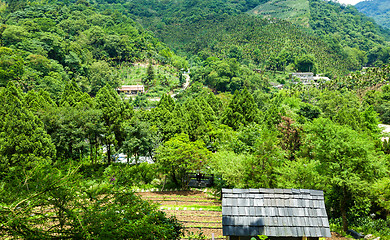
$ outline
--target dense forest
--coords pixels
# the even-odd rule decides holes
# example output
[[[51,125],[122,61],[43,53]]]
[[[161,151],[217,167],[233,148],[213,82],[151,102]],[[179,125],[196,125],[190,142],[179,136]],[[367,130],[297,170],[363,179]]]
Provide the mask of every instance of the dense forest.
[[[390,21],[389,17],[390,5],[388,0],[370,0],[368,1],[363,1],[356,4],[355,7],[361,12],[374,19],[377,23],[386,28],[390,28]]]
[[[211,5],[208,0],[190,1],[162,1],[148,0],[125,2],[121,4],[100,4],[103,8],[110,7],[116,9],[127,15],[133,15],[145,27],[151,30],[162,40],[175,50],[188,53],[192,55],[205,51],[209,54],[221,58],[229,57],[232,47],[248,61],[263,68],[273,68],[272,63],[284,46],[289,45],[287,51],[291,56],[306,54],[313,55],[317,62],[321,73],[329,73],[344,74],[349,70],[358,70],[363,66],[380,65],[387,62],[385,55],[390,51],[386,40],[390,35],[389,31],[379,26],[372,20],[359,12],[352,6],[344,6],[332,1],[308,0],[276,1],[273,12],[259,12],[258,9],[267,9],[275,1],[215,1]],[[280,19],[291,20],[293,17],[295,25]],[[250,15],[259,15],[265,18],[251,18]],[[287,64],[279,61],[279,65]],[[282,15],[285,17],[276,19]],[[289,16],[294,13],[298,15]],[[216,27],[218,31],[214,31]]]
[[[386,31],[359,15],[354,16],[356,9],[325,1],[310,1],[312,30],[282,19],[262,17],[247,14],[265,1],[124,1],[14,1],[0,2],[1,27],[0,68],[0,116],[0,235],[10,239],[180,239],[184,233],[183,225],[134,193],[134,189],[188,188],[186,178],[188,172],[210,173],[217,176],[212,193],[219,195],[222,188],[295,188],[324,190],[331,230],[344,234],[349,229],[387,239],[390,235],[390,146],[378,123],[390,124],[390,70]],[[135,64],[146,66],[138,79],[147,86],[149,92],[133,98],[118,94],[117,87],[125,83],[128,75],[135,75]],[[332,79],[314,84],[303,84],[287,75],[289,71],[310,71],[327,74]],[[189,69],[191,85],[173,96],[173,90],[180,87]],[[154,89],[160,96],[157,101],[148,101],[147,94]],[[272,80],[284,84],[282,89],[271,87]],[[126,163],[116,162],[118,154],[126,155]],[[169,69],[172,81],[162,75],[162,69]],[[360,70],[365,64],[378,66]],[[352,26],[337,26],[344,21]],[[153,163],[144,162],[145,158],[151,159]],[[335,9],[344,10],[341,15]]]

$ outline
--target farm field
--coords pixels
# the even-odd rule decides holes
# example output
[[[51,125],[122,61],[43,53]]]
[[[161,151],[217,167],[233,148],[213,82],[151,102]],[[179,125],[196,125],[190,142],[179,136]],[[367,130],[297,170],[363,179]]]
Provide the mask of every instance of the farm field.
[[[152,201],[160,205],[160,209],[167,213],[168,216],[175,216],[185,227],[185,239],[188,239],[192,235],[199,235],[201,231],[206,239],[211,239],[213,232],[215,239],[227,239],[222,236],[222,209],[220,200],[201,191],[167,191],[165,192],[152,192],[136,193],[146,200]]]

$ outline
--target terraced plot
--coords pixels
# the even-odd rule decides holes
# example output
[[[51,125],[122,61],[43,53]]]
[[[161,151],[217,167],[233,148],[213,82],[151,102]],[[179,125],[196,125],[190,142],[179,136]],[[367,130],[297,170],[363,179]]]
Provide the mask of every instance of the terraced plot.
[[[157,203],[160,205],[160,209],[167,213],[170,216],[174,215],[185,227],[186,234],[184,238],[188,238],[191,233],[198,234],[202,231],[204,236],[208,239],[212,239],[212,234],[214,234],[215,239],[227,239],[222,236],[222,212],[221,201],[215,198],[209,196],[205,193],[200,191],[169,191],[165,192],[158,192],[138,193],[143,199],[152,201]]]

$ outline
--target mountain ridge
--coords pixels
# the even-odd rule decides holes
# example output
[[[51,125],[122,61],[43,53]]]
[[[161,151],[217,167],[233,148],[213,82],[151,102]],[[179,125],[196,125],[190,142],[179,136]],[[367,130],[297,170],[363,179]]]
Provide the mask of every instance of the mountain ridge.
[[[388,0],[371,0],[369,1],[363,1],[356,4],[355,7],[361,12],[372,18],[380,25],[386,28],[390,29],[390,1]]]

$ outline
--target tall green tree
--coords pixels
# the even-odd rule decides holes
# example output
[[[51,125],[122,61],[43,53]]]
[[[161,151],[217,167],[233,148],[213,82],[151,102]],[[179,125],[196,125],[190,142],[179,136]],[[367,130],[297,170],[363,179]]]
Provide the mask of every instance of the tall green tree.
[[[357,132],[347,125],[342,126],[335,123],[328,119],[320,118],[312,120],[314,121],[306,126],[307,133],[306,142],[308,157],[312,158],[319,161],[319,171],[326,179],[328,191],[338,203],[335,207],[342,218],[343,227],[344,231],[348,230],[348,216],[349,210],[353,203],[357,198],[367,196],[370,191],[371,185],[378,179],[382,177],[386,170],[383,156],[379,153],[375,151],[376,149],[374,141],[366,134]]]
[[[26,106],[24,102],[24,97],[20,89],[19,89],[11,82],[9,82],[6,88],[0,90],[0,98],[2,103],[0,107],[0,174],[13,169],[28,169],[34,167],[37,163],[46,161],[50,162],[55,155],[56,151],[50,137],[46,132],[42,123],[39,118],[32,113]]]
[[[246,88],[240,92],[238,91],[235,92],[232,100],[231,100],[222,117],[222,123],[231,127],[236,130],[242,125],[246,126],[250,123],[258,121],[258,109],[254,101],[253,97]]]
[[[164,144],[157,148],[156,153],[156,161],[159,166],[164,173],[168,175],[176,186],[185,187],[185,173],[191,171],[200,170],[204,170],[208,160],[211,156],[211,152],[206,148],[204,142],[200,140],[194,141],[196,142],[191,142],[187,134],[182,133],[177,135],[164,143]]]
[[[133,115],[133,109],[130,105],[123,102],[118,94],[114,89],[109,86],[105,86],[99,90],[96,96],[96,108],[102,111],[101,119],[103,123],[104,128],[103,139],[104,144],[107,151],[107,162],[111,163],[113,151],[115,149],[119,149],[125,137],[122,127],[121,122],[131,119]]]

